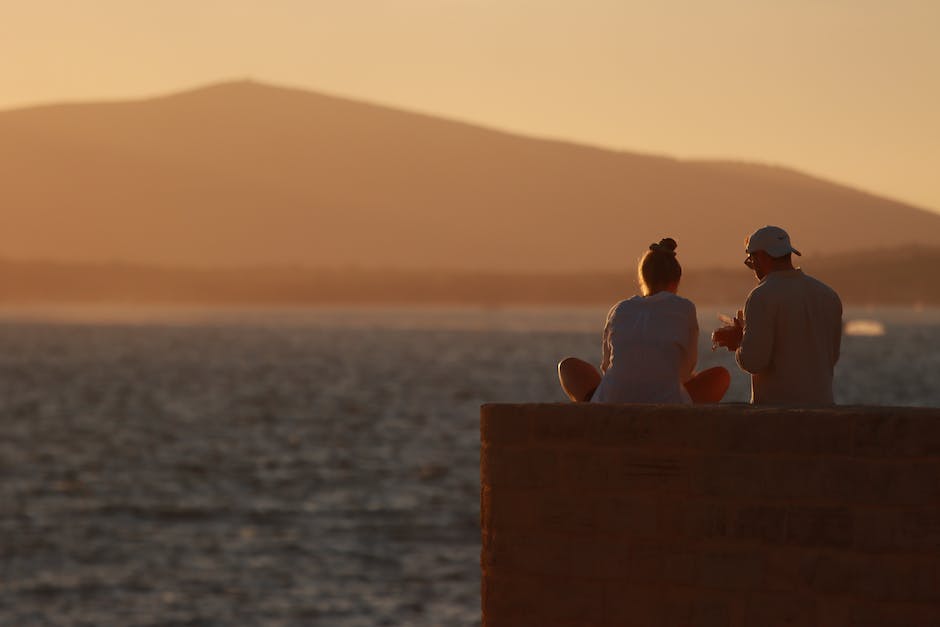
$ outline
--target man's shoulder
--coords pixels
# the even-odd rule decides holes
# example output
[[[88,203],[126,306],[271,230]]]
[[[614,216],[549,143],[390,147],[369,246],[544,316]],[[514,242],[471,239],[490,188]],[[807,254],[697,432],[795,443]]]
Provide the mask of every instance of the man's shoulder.
[[[820,280],[804,272],[802,274],[805,280],[811,284],[815,290],[831,299],[841,302],[840,298],[835,290],[827,284]]]
[[[777,291],[772,282],[764,280],[757,284],[748,294],[746,299],[748,302],[765,300],[771,298],[773,294]]]
[[[765,300],[791,296],[794,285],[793,280],[801,281],[816,292],[838,301],[839,297],[836,291],[828,285],[812,276],[807,274],[800,269],[795,272],[788,272],[785,277],[778,277],[771,275],[752,289],[748,296],[748,300]]]
[[[828,291],[835,293],[835,291],[827,284],[813,276],[801,271],[802,275],[804,279],[810,282],[820,289]]]

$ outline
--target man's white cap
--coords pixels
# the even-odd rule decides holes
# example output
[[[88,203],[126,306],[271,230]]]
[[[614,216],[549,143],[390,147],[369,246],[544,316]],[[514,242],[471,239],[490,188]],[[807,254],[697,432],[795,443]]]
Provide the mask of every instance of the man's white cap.
[[[766,226],[759,229],[747,238],[746,245],[746,252],[749,254],[759,251],[764,251],[771,257],[776,258],[783,257],[791,253],[801,256],[799,251],[792,247],[789,236],[785,230],[776,226]]]

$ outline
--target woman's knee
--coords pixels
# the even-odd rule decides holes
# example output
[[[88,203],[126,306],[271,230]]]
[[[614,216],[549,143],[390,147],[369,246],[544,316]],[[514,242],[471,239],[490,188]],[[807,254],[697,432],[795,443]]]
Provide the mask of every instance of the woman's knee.
[[[571,400],[578,402],[589,400],[594,391],[600,382],[601,376],[594,366],[578,358],[569,357],[558,363],[558,376],[562,387]]]
[[[730,372],[725,368],[718,366],[699,372],[685,385],[694,403],[717,403],[723,398],[730,385]]]
[[[730,372],[725,368],[721,366],[716,366],[700,372],[699,376],[715,385],[723,384],[724,385],[730,385],[731,377]]]
[[[578,377],[597,375],[597,372],[594,366],[583,360],[573,357],[568,357],[559,362],[558,367],[559,376],[564,377],[569,377],[573,376]]]

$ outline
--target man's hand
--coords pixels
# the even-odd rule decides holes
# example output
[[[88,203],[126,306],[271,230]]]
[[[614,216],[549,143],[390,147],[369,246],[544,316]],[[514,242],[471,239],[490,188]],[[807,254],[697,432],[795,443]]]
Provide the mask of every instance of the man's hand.
[[[732,323],[714,330],[712,334],[713,350],[718,346],[722,346],[733,352],[737,350],[741,343],[743,336],[744,325],[743,312],[739,310],[736,317],[732,320],[725,319]]]

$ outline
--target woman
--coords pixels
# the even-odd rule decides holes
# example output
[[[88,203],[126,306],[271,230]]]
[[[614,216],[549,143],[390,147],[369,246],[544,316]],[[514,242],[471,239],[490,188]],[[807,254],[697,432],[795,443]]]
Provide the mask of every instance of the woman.
[[[603,358],[599,373],[591,364],[575,358],[567,358],[558,364],[560,383],[571,400],[614,403],[716,403],[723,397],[730,383],[730,374],[724,367],[714,367],[697,374],[692,373],[697,360],[698,326],[694,303],[676,294],[681,276],[681,267],[676,257],[677,243],[670,237],[652,245],[639,262],[638,273],[642,294],[620,302],[613,307],[608,314],[603,337]]]

